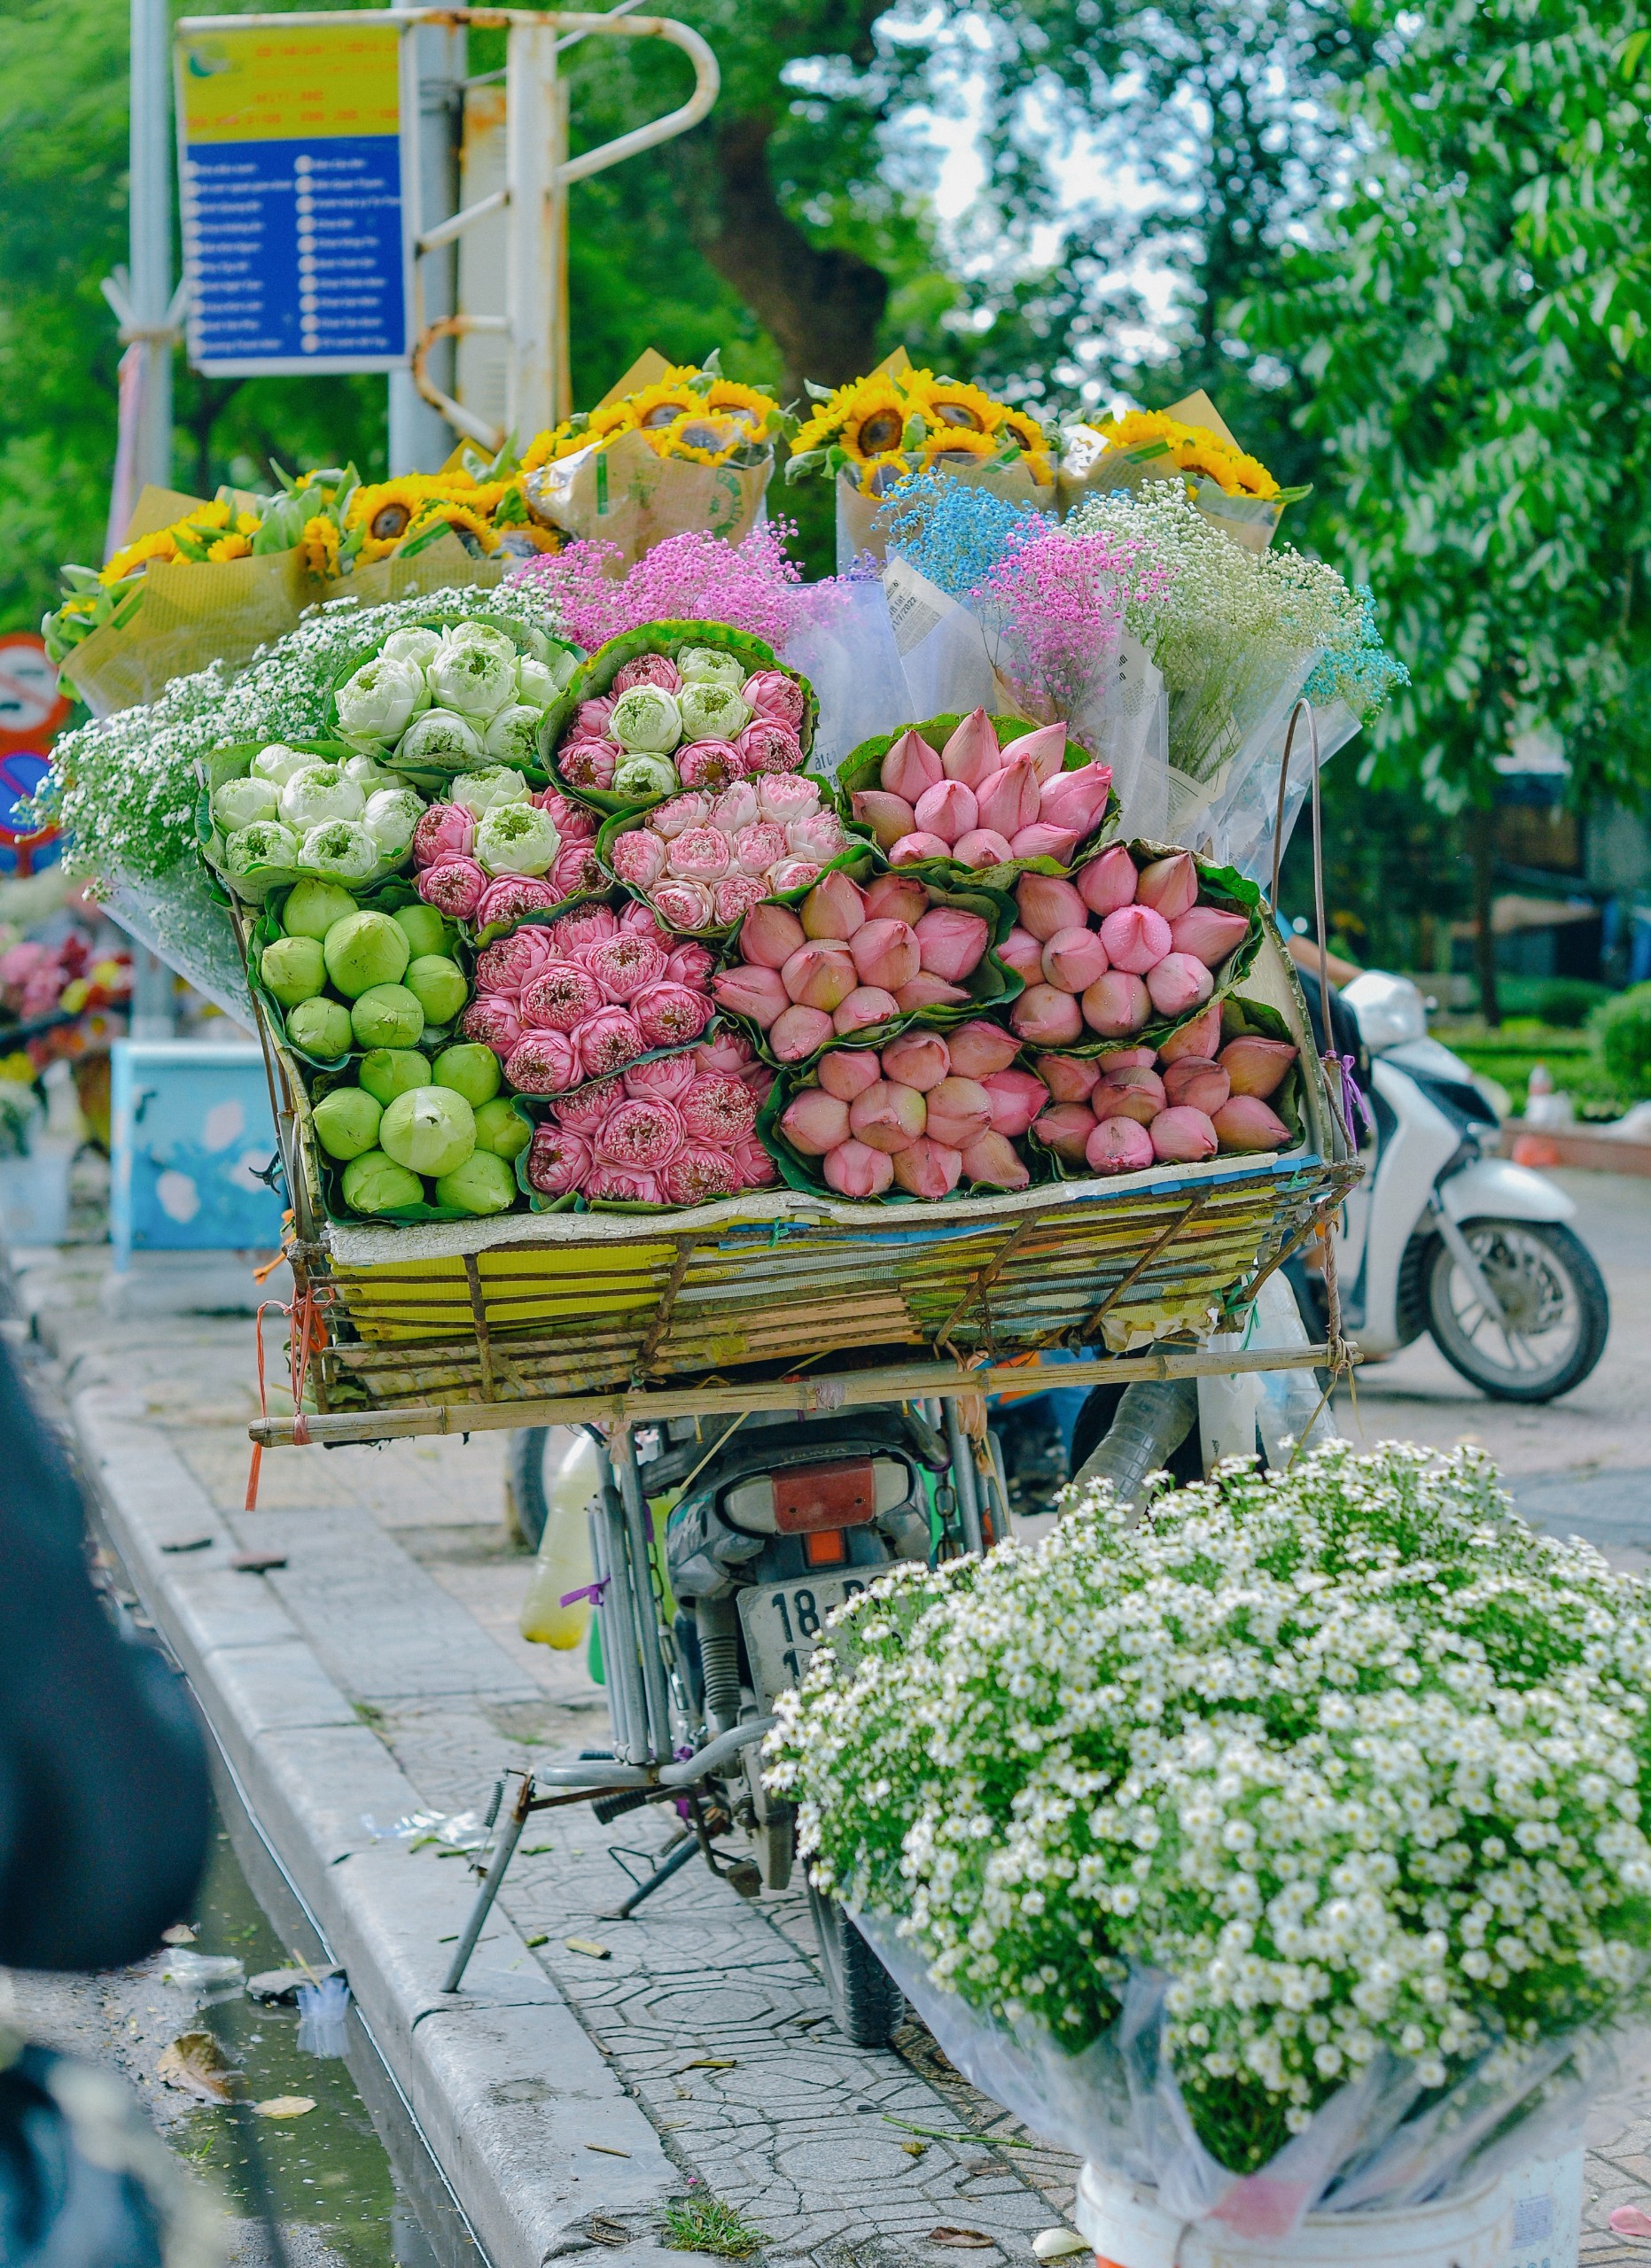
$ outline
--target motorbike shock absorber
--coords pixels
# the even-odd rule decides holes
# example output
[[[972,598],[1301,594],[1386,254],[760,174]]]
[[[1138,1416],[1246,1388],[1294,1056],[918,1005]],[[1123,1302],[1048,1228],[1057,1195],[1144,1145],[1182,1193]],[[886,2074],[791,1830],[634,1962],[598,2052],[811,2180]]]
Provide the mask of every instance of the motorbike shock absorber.
[[[739,1720],[741,1700],[738,1660],[738,1618],[732,1598],[700,1598],[695,1602],[695,1618],[699,1643],[705,1697],[705,1714],[707,1734],[712,1736],[732,1728]]]

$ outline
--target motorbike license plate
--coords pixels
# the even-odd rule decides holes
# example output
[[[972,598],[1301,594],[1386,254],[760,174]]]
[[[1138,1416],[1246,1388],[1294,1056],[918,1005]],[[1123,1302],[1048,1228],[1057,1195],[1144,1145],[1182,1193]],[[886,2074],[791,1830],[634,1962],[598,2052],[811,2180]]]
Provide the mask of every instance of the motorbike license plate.
[[[798,1684],[809,1658],[822,1636],[827,1618],[844,1600],[866,1589],[866,1581],[853,1574],[822,1574],[758,1587],[739,1593],[738,1602],[749,1660],[760,1705],[766,1710],[779,1693]]]

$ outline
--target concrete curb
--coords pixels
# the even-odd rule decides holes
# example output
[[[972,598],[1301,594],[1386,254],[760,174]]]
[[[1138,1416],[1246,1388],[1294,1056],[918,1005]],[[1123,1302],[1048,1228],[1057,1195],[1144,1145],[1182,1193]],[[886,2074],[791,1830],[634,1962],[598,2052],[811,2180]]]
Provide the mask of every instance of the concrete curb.
[[[658,2206],[682,2186],[657,2132],[501,1910],[495,1909],[461,1995],[438,1992],[444,1948],[470,1906],[469,1869],[421,1865],[399,1845],[370,1842],[361,1827],[363,1814],[388,1822],[422,1807],[417,1790],[328,1674],[269,1583],[229,1566],[234,1542],[212,1502],[165,1439],[136,1416],[130,1394],[99,1386],[75,1394],[71,1406],[86,1470],[136,1589],[178,1659],[255,1813],[348,1979],[363,2015],[494,2268],[537,2268],[556,2256],[595,2249],[583,2224],[596,2211],[635,2228],[626,2268],[658,2268],[681,2258],[654,2242]],[[208,1534],[211,1546],[168,1557],[165,1546]]]

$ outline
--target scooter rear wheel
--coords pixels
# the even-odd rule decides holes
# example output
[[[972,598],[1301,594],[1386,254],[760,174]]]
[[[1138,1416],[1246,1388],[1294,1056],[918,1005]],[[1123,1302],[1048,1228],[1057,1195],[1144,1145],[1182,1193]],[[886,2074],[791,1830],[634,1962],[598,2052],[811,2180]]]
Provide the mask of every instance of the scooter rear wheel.
[[[855,2047],[877,2049],[888,2046],[904,2015],[904,1997],[845,1910],[837,1902],[809,1884],[809,1898],[832,2015],[838,2030]]]
[[[1463,1235],[1503,1307],[1502,1317],[1491,1317],[1443,1239],[1438,1239],[1425,1277],[1429,1326],[1441,1353],[1459,1373],[1492,1398],[1527,1402],[1546,1402],[1576,1387],[1593,1371],[1604,1349],[1610,1323],[1607,1289],[1593,1256],[1575,1234],[1561,1224],[1484,1219],[1463,1223]]]

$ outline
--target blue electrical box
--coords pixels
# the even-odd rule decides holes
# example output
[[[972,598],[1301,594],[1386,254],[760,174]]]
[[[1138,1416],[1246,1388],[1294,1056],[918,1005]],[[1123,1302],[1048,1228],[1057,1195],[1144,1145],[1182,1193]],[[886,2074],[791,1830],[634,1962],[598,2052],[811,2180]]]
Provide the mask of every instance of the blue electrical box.
[[[134,1250],[275,1251],[281,1242],[284,1199],[261,1179],[277,1153],[265,1066],[258,1045],[117,1040],[113,1047],[111,1230],[115,1270],[124,1270]]]

